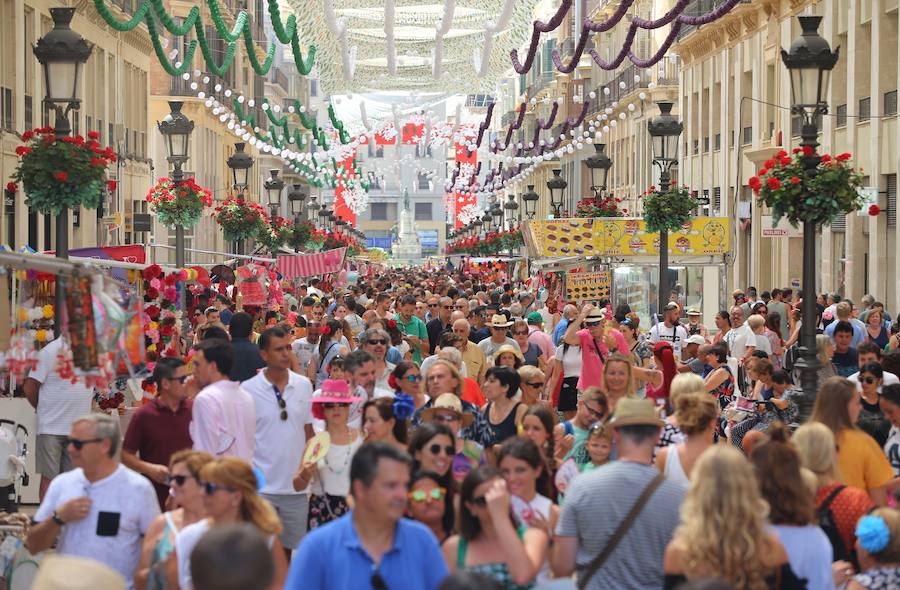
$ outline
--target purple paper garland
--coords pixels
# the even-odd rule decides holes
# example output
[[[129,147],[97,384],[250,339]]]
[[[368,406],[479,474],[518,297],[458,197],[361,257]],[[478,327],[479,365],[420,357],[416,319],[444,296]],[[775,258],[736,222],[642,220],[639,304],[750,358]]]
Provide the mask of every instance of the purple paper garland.
[[[524,64],[519,63],[517,50],[513,49],[510,54],[513,66],[517,73],[522,74],[530,70],[532,66],[536,53],[537,45],[540,39],[540,34],[550,32],[554,30],[560,26],[565,16],[570,9],[572,4],[572,0],[562,0],[559,8],[552,18],[546,23],[539,20],[533,21],[533,29],[528,52]],[[629,4],[635,0],[625,0]]]

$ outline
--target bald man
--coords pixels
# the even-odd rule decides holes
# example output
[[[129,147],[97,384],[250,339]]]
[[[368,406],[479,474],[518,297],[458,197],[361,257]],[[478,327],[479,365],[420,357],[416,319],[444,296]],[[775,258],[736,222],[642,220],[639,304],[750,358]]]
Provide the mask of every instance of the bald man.
[[[463,340],[461,347],[462,356],[469,376],[480,384],[483,382],[485,373],[488,367],[487,359],[484,353],[478,345],[469,340],[470,328],[469,322],[464,318],[455,320],[452,325],[452,331]]]

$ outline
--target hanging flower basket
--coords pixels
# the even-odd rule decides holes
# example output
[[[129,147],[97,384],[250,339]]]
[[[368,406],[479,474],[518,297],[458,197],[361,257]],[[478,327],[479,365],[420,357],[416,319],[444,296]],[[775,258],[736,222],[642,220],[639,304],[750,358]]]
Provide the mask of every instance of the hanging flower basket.
[[[466,254],[478,256],[486,256],[497,255],[517,249],[524,244],[523,236],[519,227],[511,230],[500,232],[490,232],[482,239],[471,237],[458,240],[448,246],[445,250],[447,254]]]
[[[287,220],[279,216],[274,216],[263,225],[256,236],[257,242],[263,245],[273,255],[278,252],[282,245],[286,244],[291,237],[293,232],[293,224]]]
[[[620,199],[610,195],[605,195],[600,197],[589,197],[581,199],[576,206],[574,217],[581,218],[614,217],[624,217],[628,210],[619,208]]]
[[[771,208],[774,224],[784,216],[794,228],[808,220],[818,227],[829,225],[838,217],[859,210],[866,199],[858,191],[863,185],[863,175],[849,164],[852,157],[848,152],[834,157],[828,154],[822,154],[820,164],[809,173],[805,168],[804,157],[814,155],[814,150],[808,146],[794,149],[791,155],[782,150],[776,153],[774,158],[765,162],[764,167],[748,180],[748,184],[757,195],[759,202]]]
[[[15,150],[20,162],[11,177],[14,181],[21,182],[27,196],[26,205],[39,213],[56,215],[65,207],[72,209],[79,207],[96,210],[100,202],[101,192],[109,163],[116,161],[115,153],[109,148],[101,148],[98,142],[99,133],[91,131],[86,141],[81,135],[57,138],[53,129],[45,127],[25,132],[22,136],[23,145],[18,146]]]
[[[225,241],[237,241],[255,237],[266,223],[268,218],[266,211],[261,205],[241,199],[228,199],[220,206],[215,209],[215,221],[223,228]]]
[[[172,180],[168,178],[160,178],[158,183],[148,192],[146,199],[151,209],[157,216],[161,223],[167,226],[179,225],[183,227],[191,227],[199,221],[205,207],[212,205],[212,195],[210,191],[199,185],[192,179],[185,179],[178,185]]]
[[[643,200],[643,215],[647,233],[659,233],[663,231],[676,231],[691,219],[694,211],[699,205],[697,201],[684,186],[672,186],[669,190],[663,193],[656,192],[653,187],[641,196]]]
[[[288,235],[286,243],[290,247],[298,250],[307,248],[313,236],[314,229],[311,223],[307,221],[305,221],[295,225],[294,225],[289,235]]]

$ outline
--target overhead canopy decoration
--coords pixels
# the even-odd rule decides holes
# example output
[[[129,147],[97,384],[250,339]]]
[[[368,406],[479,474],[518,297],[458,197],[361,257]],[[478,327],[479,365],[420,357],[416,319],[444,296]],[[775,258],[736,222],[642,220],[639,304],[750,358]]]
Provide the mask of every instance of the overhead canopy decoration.
[[[509,66],[509,52],[527,42],[531,29],[532,14],[538,0],[316,0],[287,0],[287,4],[296,16],[298,27],[304,37],[316,44],[318,73],[323,87],[330,94],[398,89],[460,93],[492,92]]]

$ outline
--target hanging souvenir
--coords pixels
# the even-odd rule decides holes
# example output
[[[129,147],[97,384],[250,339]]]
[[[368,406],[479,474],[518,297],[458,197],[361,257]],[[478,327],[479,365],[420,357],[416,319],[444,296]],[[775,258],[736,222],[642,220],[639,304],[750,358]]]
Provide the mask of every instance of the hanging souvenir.
[[[244,306],[266,306],[266,295],[263,283],[266,275],[266,268],[252,262],[238,268],[235,272],[237,276],[237,283],[238,289],[242,297],[242,302]]]
[[[98,367],[97,335],[92,302],[91,279],[86,276],[81,276],[76,273],[72,278],[70,284],[69,295],[66,299],[68,318],[68,333],[74,366],[85,371],[89,371]]]

